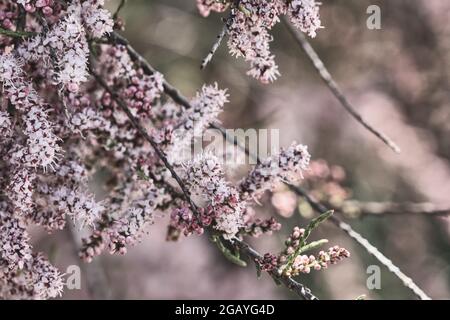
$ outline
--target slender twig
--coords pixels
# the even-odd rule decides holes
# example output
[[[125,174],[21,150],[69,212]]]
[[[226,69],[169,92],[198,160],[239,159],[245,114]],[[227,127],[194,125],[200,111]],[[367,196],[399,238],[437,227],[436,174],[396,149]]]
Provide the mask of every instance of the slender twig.
[[[210,63],[214,55],[219,48],[226,34],[227,30],[227,24],[228,23],[224,22],[223,28],[218,36],[211,49],[207,56],[205,57],[201,64],[200,68],[203,69]]]
[[[160,159],[164,164],[167,169],[171,172],[172,176],[177,182],[183,193],[185,199],[189,204],[193,213],[199,217],[199,213],[197,207],[190,197],[190,194],[181,178],[177,174],[172,166],[168,161],[164,153],[159,148],[157,144],[153,139],[141,125],[138,120],[134,117],[125,103],[107,84],[98,74],[91,70],[91,73],[99,84],[109,93],[111,97],[126,114],[132,124],[138,131],[151,145]],[[317,299],[308,288],[292,279],[288,277],[282,277],[273,272],[268,272],[274,279],[279,281],[292,290],[305,300],[310,300]],[[235,239],[232,244],[236,244],[247,257],[253,260],[257,263],[261,256],[257,251],[250,247],[250,245],[241,240]]]
[[[450,207],[438,206],[432,203],[427,202],[421,203],[403,202],[405,203],[387,202],[363,202],[351,200],[352,201],[344,201],[341,211],[346,212],[345,208],[349,207],[351,211],[356,210],[357,214],[363,216],[384,216],[391,215],[412,214],[441,217],[448,216],[450,215]]]
[[[394,151],[399,153],[400,149],[396,143],[388,136],[368,123],[349,101],[329,72],[320,58],[306,38],[302,33],[297,31],[285,18],[282,18],[285,25],[296,41],[308,57],[324,82],[346,111],[358,122],[382,141]]]
[[[115,21],[118,17],[120,12],[123,8],[125,5],[127,1],[128,0],[121,0],[114,14],[113,15],[113,20]]]

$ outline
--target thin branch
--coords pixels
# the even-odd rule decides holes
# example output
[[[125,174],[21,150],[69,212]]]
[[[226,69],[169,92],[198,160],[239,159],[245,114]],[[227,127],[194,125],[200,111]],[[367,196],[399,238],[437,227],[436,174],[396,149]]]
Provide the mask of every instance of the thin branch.
[[[222,30],[218,36],[212,47],[212,48],[208,54],[202,62],[201,66],[199,67],[202,69],[206,68],[207,65],[211,62],[214,55],[219,48],[226,34],[227,30],[227,24],[225,21]]]
[[[175,179],[182,190],[185,199],[189,204],[194,214],[200,216],[197,207],[190,197],[190,194],[181,178],[177,174],[172,166],[168,161],[164,153],[159,148],[157,144],[153,139],[141,125],[138,120],[134,117],[125,103],[107,84],[100,76],[91,70],[91,73],[99,84],[110,94],[112,98],[126,114],[132,124],[138,131],[152,146],[158,156]],[[310,300],[317,299],[308,288],[292,279],[288,277],[282,277],[273,272],[268,272],[275,280],[279,281],[292,290],[305,300]],[[255,259],[260,259],[261,255],[248,244],[241,240],[235,239],[233,243],[238,246],[247,257],[258,263]]]
[[[306,300],[319,300],[314,294],[312,294],[311,290],[302,284],[296,281],[290,277],[283,277],[278,275],[276,271],[271,271],[273,272],[268,272],[274,280],[276,280],[284,284],[288,288],[293,291],[299,296],[304,298]],[[262,259],[262,257],[257,251],[250,247],[247,243],[235,238],[234,243],[240,250],[240,252],[244,254],[251,259],[252,259],[256,264],[258,260]]]
[[[358,214],[365,216],[385,216],[392,215],[413,214],[429,216],[444,217],[450,215],[450,207],[438,206],[432,203],[427,202],[421,203],[403,202],[405,203],[387,202],[367,202],[353,201],[345,201],[342,208],[351,208],[351,210],[356,209]],[[346,209],[340,209],[345,213]]]
[[[399,153],[400,149],[396,143],[388,136],[368,123],[349,101],[331,75],[318,55],[303,34],[299,32],[284,18],[282,18],[285,25],[298,44],[306,54],[319,74],[322,79],[336,98],[337,98],[344,109],[358,122],[382,141],[394,151]]]

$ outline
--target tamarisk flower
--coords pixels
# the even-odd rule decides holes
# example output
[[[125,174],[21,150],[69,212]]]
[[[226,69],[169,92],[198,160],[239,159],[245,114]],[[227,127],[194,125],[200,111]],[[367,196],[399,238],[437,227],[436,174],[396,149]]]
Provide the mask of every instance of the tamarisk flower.
[[[82,25],[81,18],[81,7],[76,1],[68,7],[66,16],[53,26],[47,34],[42,35],[38,35],[24,43],[19,49],[19,52],[24,59],[36,61],[42,60],[54,73],[54,80],[70,92],[78,91],[80,84],[86,81],[88,76],[87,70],[89,50],[85,30]]]
[[[288,15],[292,24],[303,32],[308,34],[309,36],[314,37],[316,36],[316,31],[321,28],[321,24],[319,12],[319,3],[314,0],[291,0],[288,5]]]
[[[197,2],[197,6],[200,13],[203,17],[205,17],[209,16],[210,12],[213,11],[218,12],[222,12],[226,10],[228,6],[228,4],[214,0],[196,0]]]
[[[6,3],[2,2],[0,2],[0,26],[5,29],[10,30],[14,27],[14,25],[13,21],[17,19],[18,13],[17,9],[16,11],[14,5],[10,3]]]
[[[264,83],[268,83],[274,81],[279,75],[278,67],[275,62],[275,57],[271,53],[269,43],[273,40],[268,31],[269,25],[264,25],[264,20],[260,18],[257,4],[253,1],[244,1],[240,7],[232,9],[231,17],[227,21],[227,32],[229,36],[228,44],[231,54],[237,57],[243,56],[251,64],[251,68],[247,74]],[[269,17],[271,14],[267,14]],[[242,9],[244,6],[245,10]]]
[[[275,61],[275,57],[270,50],[270,43],[273,39],[269,32],[280,20],[280,16],[287,14],[293,25],[313,38],[316,34],[317,29],[321,28],[321,23],[319,13],[319,4],[314,0],[273,0],[269,1],[255,0],[242,0],[238,1],[227,1],[231,7],[230,14],[226,21],[226,30],[229,37],[228,44],[231,55],[238,57],[242,57],[249,62],[251,67],[247,74],[264,83],[269,83],[275,81],[280,74],[278,67]],[[197,4],[200,14],[205,17],[209,15],[210,11],[217,11],[221,12],[226,10],[227,5],[217,1],[209,0],[198,0]]]
[[[106,34],[113,31],[114,22],[111,15],[109,11],[103,8],[105,0],[86,0],[81,3],[81,11],[83,22],[87,31],[87,34],[92,38],[100,38]]]
[[[322,269],[326,269],[330,264],[335,264],[344,259],[350,257],[349,251],[338,246],[334,246],[325,251],[321,250],[317,256],[313,255],[297,254],[297,253],[308,250],[305,237],[305,230],[298,227],[295,227],[285,243],[286,247],[282,253],[278,257],[278,272],[279,272],[287,276],[295,276],[304,273],[310,273],[312,269],[318,271]],[[321,240],[319,245],[328,242],[327,240]]]
[[[0,209],[0,270],[5,263],[8,269],[22,269],[27,261],[31,258],[32,251],[29,242],[29,236],[26,230],[26,225],[23,219],[14,215],[4,202],[0,202]]]
[[[64,285],[64,279],[60,272],[41,254],[33,254],[33,256],[26,262],[21,270],[10,270],[0,263],[0,296],[5,299],[45,299],[54,298],[60,296],[62,293]]]
[[[0,137],[2,140],[8,138],[12,136],[13,130],[13,129],[10,117],[9,117],[8,113],[1,111],[0,112]],[[4,142],[2,141],[0,140],[0,142]]]
[[[213,214],[212,219],[214,228],[224,233],[224,238],[229,239],[235,236],[243,226],[243,213],[245,209],[245,203],[240,201],[240,196],[237,190],[233,187],[225,180],[223,170],[217,158],[208,152],[197,156],[191,161],[186,164],[186,182],[193,192],[203,195],[209,202],[208,212]]]
[[[26,168],[18,168],[12,175],[8,188],[6,193],[10,200],[13,206],[15,211],[20,215],[29,213],[33,209],[34,205],[33,196],[34,188],[33,184],[36,177],[34,173],[30,171]]]
[[[137,189],[133,192],[128,188],[121,190],[128,197],[132,194],[135,199],[131,201],[130,206],[122,213],[118,213],[118,216],[104,214],[98,221],[98,225],[96,229],[90,237],[82,240],[82,247],[79,254],[82,259],[87,262],[91,262],[95,256],[99,255],[105,248],[109,247],[109,252],[112,254],[116,253],[123,254],[127,253],[127,246],[136,244],[140,241],[148,226],[154,223],[155,211],[166,199],[163,190],[157,188],[150,179],[149,181],[140,181],[133,187]],[[118,209],[113,205],[107,208],[111,210]]]
[[[179,164],[185,160],[183,157],[190,157],[191,153],[186,149],[191,146],[192,139],[197,138],[202,136],[203,132],[213,120],[215,120],[222,110],[224,106],[228,101],[228,95],[226,91],[218,88],[218,84],[216,83],[213,85],[204,85],[199,93],[197,92],[196,97],[191,101],[192,109],[185,110],[180,122],[179,126],[173,133],[173,145],[168,151],[168,156],[171,161]]]
[[[125,100],[131,108],[135,110],[139,114],[148,115],[150,111],[153,102],[160,97],[163,92],[163,84],[164,80],[163,75],[157,72],[152,75],[145,75],[142,69],[139,69],[133,77],[131,77],[130,82],[128,86],[125,90]]]
[[[286,270],[291,276],[295,276],[301,273],[310,273],[311,270],[315,270],[318,271],[322,269],[326,269],[331,264],[335,264],[344,259],[350,257],[349,251],[344,248],[338,246],[330,247],[327,251],[320,251],[317,257],[313,255],[301,255],[297,256],[293,263],[291,270]]]
[[[29,167],[41,167],[45,168],[50,167],[54,164],[60,151],[60,148],[57,143],[58,139],[52,131],[52,124],[49,122],[47,113],[43,109],[43,104],[40,98],[34,90],[31,83],[24,80],[24,73],[22,69],[23,61],[15,58],[12,54],[0,55],[0,82],[3,83],[3,91],[17,110],[22,113],[22,119],[24,123],[23,132],[27,137],[26,147],[16,145],[12,153],[12,158],[17,162],[24,164]]]
[[[270,157],[255,166],[248,176],[240,182],[240,188],[244,199],[251,197],[257,197],[267,190],[271,190],[277,182],[284,181],[292,182],[302,176],[302,171],[307,169],[310,161],[310,155],[307,150],[306,146],[293,143],[289,148],[282,150],[277,154]]]
[[[262,258],[262,259],[257,260],[257,261],[259,264],[261,271],[265,271],[270,272],[277,269],[278,265],[278,261],[276,256],[270,253],[266,253]]]
[[[60,10],[61,5],[57,1],[53,0],[17,0],[16,2],[24,7],[25,10],[30,13],[33,13],[39,10],[43,14],[46,16],[49,16],[56,12]]]

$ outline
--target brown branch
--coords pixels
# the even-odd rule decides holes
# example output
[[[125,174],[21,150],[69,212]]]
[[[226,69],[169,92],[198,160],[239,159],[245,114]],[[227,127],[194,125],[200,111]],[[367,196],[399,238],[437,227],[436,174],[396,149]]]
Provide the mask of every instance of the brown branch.
[[[432,203],[427,202],[421,203],[405,202],[401,203],[391,202],[363,202],[351,200],[352,201],[345,201],[340,209],[345,215],[348,211],[353,213],[356,209],[356,215],[367,216],[382,216],[395,215],[412,214],[430,216],[441,217],[450,216],[450,207],[438,206]]]
[[[369,131],[382,141],[394,151],[399,153],[400,149],[396,143],[388,136],[368,123],[349,101],[344,94],[323,63],[318,55],[303,34],[295,29],[286,18],[282,18],[284,24],[299,45],[305,53],[322,79],[333,94],[338,100],[343,108],[358,122]]]
[[[203,69],[211,62],[214,55],[219,48],[226,34],[227,30],[227,24],[225,20],[223,27],[221,31],[208,54],[204,59],[201,64],[200,68]]]

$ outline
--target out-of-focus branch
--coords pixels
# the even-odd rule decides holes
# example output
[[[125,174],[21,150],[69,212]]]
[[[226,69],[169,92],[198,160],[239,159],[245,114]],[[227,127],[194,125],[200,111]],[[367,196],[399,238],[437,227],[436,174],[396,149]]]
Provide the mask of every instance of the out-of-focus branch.
[[[124,101],[114,92],[100,76],[91,70],[91,73],[99,84],[110,94],[112,98],[126,114],[132,124],[138,131],[151,145],[160,159],[164,164],[167,169],[171,172],[172,176],[177,182],[183,193],[184,198],[189,204],[193,213],[198,216],[200,215],[198,211],[197,207],[190,197],[189,191],[182,180],[175,171],[171,164],[168,161],[164,153],[159,148],[157,144],[153,139],[141,125],[138,120],[134,117]],[[282,283],[287,287],[292,290],[302,298],[306,300],[315,300],[317,299],[308,288],[289,277],[282,277],[274,272],[269,272],[270,276],[274,279]],[[229,244],[236,245],[241,251],[241,252],[256,263],[261,259],[261,255],[248,244],[242,240],[236,239]]]
[[[127,1],[128,0],[121,0],[114,14],[113,15],[113,20],[115,21],[118,17],[120,12],[123,8],[125,5]]]
[[[415,214],[427,216],[445,217],[450,215],[450,207],[437,206],[436,204],[426,202],[422,203],[405,202],[401,203],[391,202],[365,202],[355,201],[346,201],[343,203],[341,211],[354,215],[363,217],[366,216],[384,216],[406,214]]]
[[[319,300],[314,294],[312,294],[311,290],[302,284],[296,281],[290,277],[286,277],[280,276],[276,271],[268,272],[273,279],[278,281],[285,285],[288,288],[294,292],[299,296],[304,298],[306,300]],[[257,261],[261,260],[262,256],[245,242],[242,241],[235,238],[234,243],[239,248],[241,253],[245,255],[257,263]]]
[[[396,143],[388,136],[368,123],[349,101],[331,75],[318,55],[303,34],[299,32],[284,18],[282,18],[284,24],[299,45],[305,53],[322,79],[333,94],[338,100],[343,108],[358,122],[369,131],[382,141],[394,151],[399,153],[400,149]]]

